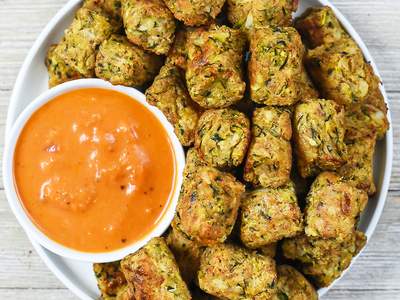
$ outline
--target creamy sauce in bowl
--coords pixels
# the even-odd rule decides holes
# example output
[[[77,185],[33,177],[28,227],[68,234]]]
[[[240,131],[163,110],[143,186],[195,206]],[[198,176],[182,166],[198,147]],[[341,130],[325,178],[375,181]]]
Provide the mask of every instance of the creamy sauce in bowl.
[[[84,252],[102,252],[120,249],[141,239],[157,225],[168,207],[175,187],[176,163],[172,145],[167,133],[157,118],[144,106],[130,97],[116,91],[97,88],[86,88],[65,93],[50,101],[33,114],[24,127],[17,142],[14,155],[14,181],[20,200],[30,218],[43,233],[53,240],[67,247]]]

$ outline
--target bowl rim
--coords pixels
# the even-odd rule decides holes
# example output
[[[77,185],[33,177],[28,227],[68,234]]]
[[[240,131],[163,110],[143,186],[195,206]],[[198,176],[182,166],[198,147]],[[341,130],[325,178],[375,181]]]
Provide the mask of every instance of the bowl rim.
[[[183,147],[174,133],[174,129],[160,110],[147,102],[144,94],[136,89],[122,86],[115,86],[110,83],[100,79],[80,79],[61,84],[46,91],[29,103],[17,118],[6,140],[3,163],[3,175],[4,187],[10,206],[19,223],[29,235],[40,244],[49,250],[60,256],[81,261],[96,263],[102,263],[120,260],[127,255],[135,252],[141,248],[152,238],[160,236],[167,230],[174,216],[183,179],[183,170],[185,163],[185,157]],[[90,88],[98,88],[118,92],[128,96],[148,110],[159,122],[166,132],[171,144],[175,161],[174,186],[170,196],[168,205],[164,210],[157,223],[150,231],[137,241],[118,249],[107,252],[90,252],[80,251],[63,245],[48,237],[32,220],[29,216],[18,194],[14,178],[14,154],[16,145],[22,131],[32,115],[49,102],[53,101],[56,97],[72,91]]]

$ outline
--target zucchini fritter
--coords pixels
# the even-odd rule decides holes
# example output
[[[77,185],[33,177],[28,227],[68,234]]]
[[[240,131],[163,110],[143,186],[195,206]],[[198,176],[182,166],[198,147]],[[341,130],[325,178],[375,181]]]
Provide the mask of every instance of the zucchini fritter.
[[[220,168],[229,168],[239,166],[242,162],[246,153],[250,139],[250,123],[246,115],[238,111],[231,109],[221,109],[217,110],[208,110],[201,116],[196,131],[195,146],[198,150],[202,158],[210,165]]]
[[[298,0],[228,0],[228,19],[234,28],[239,28],[245,31],[251,31],[251,29],[270,25],[279,26],[291,26],[292,22],[292,13],[296,11],[298,6]]]
[[[196,26],[205,25],[209,23],[216,18],[219,13],[220,13],[225,2],[225,0],[163,0],[172,12],[176,18],[184,23],[188,26]]]
[[[384,112],[370,104],[363,104],[359,105],[356,105],[346,110],[345,117],[346,140],[352,140],[361,138],[369,136],[375,136],[379,139],[383,138],[389,128],[389,123],[386,115]]]
[[[316,175],[322,170],[335,170],[341,167],[345,163],[346,155],[346,146],[344,142],[345,131],[344,122],[344,108],[331,100],[315,99],[298,104],[295,108],[293,124],[294,137],[296,148],[297,158],[297,162],[300,175],[304,178]]]
[[[305,232],[307,236],[316,238],[329,239],[335,239],[339,241],[343,241],[353,234],[355,230],[356,221],[360,214],[364,209],[368,200],[368,195],[364,192],[354,187],[344,180],[340,176],[335,173],[329,172],[324,172],[319,175],[312,184],[311,189],[307,197],[307,203],[305,211]]]
[[[200,260],[201,256],[204,251],[205,247],[200,246],[199,244],[194,241],[190,240],[189,237],[179,230],[175,228],[172,228],[166,237],[166,241],[171,251],[174,255],[181,273],[182,277],[188,284],[195,280],[200,266]]]
[[[79,73],[72,68],[63,61],[55,52],[57,45],[52,45],[49,49],[46,58],[45,62],[48,70],[49,78],[49,86],[50,88],[68,81],[83,78],[84,76]]]
[[[333,100],[340,104],[347,106],[363,103],[369,94],[373,78],[371,78],[368,68],[368,64],[365,61],[362,53],[357,44],[351,38],[344,38],[337,42],[324,45],[309,51],[306,56],[306,65],[310,75],[319,89],[323,97]]]
[[[212,167],[198,167],[195,173],[190,176],[185,178],[181,192],[180,198],[177,209],[177,213],[173,223],[173,227],[182,231],[192,240],[196,241],[200,244],[206,246],[224,242],[231,233],[236,220],[242,194],[244,191],[244,186],[234,178],[231,174],[222,172]]]
[[[322,45],[337,42],[343,38],[347,38],[348,34],[341,25],[339,21],[334,14],[333,10],[327,6],[322,7],[314,7],[307,10],[300,18],[296,20],[295,25],[296,29],[299,31],[306,41],[310,48],[315,48]]]
[[[304,54],[304,47],[302,44],[300,36],[294,28],[288,27],[261,27],[253,30],[251,34],[250,47],[251,56],[248,66],[249,79],[250,83],[251,99],[257,103],[268,105],[291,105],[295,103],[299,100],[299,83],[303,70],[302,62]]]
[[[135,299],[140,299],[157,300],[161,299],[168,300],[187,300],[191,299],[190,293],[185,283],[180,276],[179,270],[174,257],[163,238],[153,238],[148,244],[138,251],[124,258],[121,262],[121,268],[130,286],[133,290]]]
[[[292,136],[292,130],[290,114],[287,110],[271,107],[263,107],[255,110],[253,115],[252,136],[252,141],[247,156],[244,172],[244,179],[256,186],[271,187],[279,187],[289,182],[292,163],[292,150],[290,141]]]
[[[346,164],[339,169],[339,174],[344,178],[342,179],[359,189],[366,191],[369,195],[373,195],[376,191],[373,175],[373,161],[376,139],[374,135],[368,136],[346,142],[348,151],[348,158]]]
[[[153,52],[160,55],[167,54],[174,40],[174,35],[176,27],[174,17],[162,0],[124,0],[122,3],[122,16],[125,29],[127,36],[130,41],[146,50]]]
[[[344,270],[348,268],[353,257],[357,255],[366,244],[366,237],[362,232],[356,231],[346,240],[341,242],[331,239],[314,239],[303,235],[290,239],[285,240],[282,246],[284,256],[289,259],[298,261],[301,265],[301,269],[304,274],[311,277],[316,285],[320,287],[324,287],[328,286],[341,275]]]
[[[98,286],[101,293],[101,298],[104,300],[134,300],[133,291],[128,285],[124,275],[121,270],[120,261],[108,263],[97,263],[93,264],[93,268],[97,281]]]
[[[268,188],[259,189],[246,194],[243,198],[241,206],[241,231],[240,236],[243,243],[249,248],[256,249],[278,241],[284,238],[295,236],[301,232],[303,228],[302,223],[302,214],[298,205],[296,196],[293,184],[291,183],[286,186],[276,189]]]
[[[193,144],[194,140],[196,127],[200,114],[198,105],[192,101],[185,85],[184,79],[179,68],[170,63],[168,63],[162,67],[159,74],[155,79],[151,87],[146,92],[147,101],[161,110],[174,127],[176,135],[183,146],[189,146]]]
[[[277,267],[278,276],[277,287],[277,294],[274,299],[275,300],[289,299],[292,300],[318,300],[318,294],[315,289],[301,273],[297,271],[294,267],[287,265],[281,265]]]
[[[109,38],[111,34],[117,30],[112,24],[111,19],[107,16],[97,11],[90,10],[86,8],[79,8],[73,21],[69,28],[65,31],[65,35],[63,39],[54,51],[57,56],[66,64],[85,77],[93,77],[95,72],[95,67],[96,49],[103,41]]]
[[[135,45],[131,44],[125,36],[119,35],[112,35],[109,39],[105,40],[100,46],[99,50],[96,57],[96,76],[110,82],[115,85],[136,86],[140,86],[152,80],[156,75],[161,66],[162,62],[161,58],[145,51]]]
[[[225,244],[221,244],[207,248],[201,258],[200,270],[198,274],[199,285],[201,289],[212,295],[216,296],[223,299],[240,300],[248,299],[257,300],[261,300],[270,299],[275,293],[275,286],[277,279],[276,269],[274,260],[269,257],[246,250],[233,245]]]
[[[245,40],[240,31],[232,29],[226,26],[221,26],[213,25],[208,29],[201,28],[189,34],[188,45],[188,62],[186,74],[186,79],[189,92],[193,100],[203,107],[208,109],[213,108],[222,108],[227,107],[237,102],[243,98],[246,85],[244,81],[241,67],[245,44]]]

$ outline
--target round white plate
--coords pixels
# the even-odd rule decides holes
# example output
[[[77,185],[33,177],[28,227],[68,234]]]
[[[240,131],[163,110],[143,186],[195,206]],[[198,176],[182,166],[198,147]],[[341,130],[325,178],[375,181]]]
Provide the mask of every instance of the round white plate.
[[[72,21],[76,9],[80,6],[81,0],[71,0],[64,6],[48,24],[37,39],[24,62],[17,78],[10,102],[6,127],[6,136],[9,134],[11,127],[18,116],[27,104],[48,88],[48,76],[44,61],[47,50],[50,45],[59,41],[64,31]],[[54,274],[75,294],[82,300],[97,299],[99,295],[91,264],[63,258],[45,249],[35,241],[30,240],[40,256]],[[382,212],[386,198],[391,174],[393,146],[392,130],[390,128],[385,139],[378,143],[375,158],[375,180],[377,187],[377,193],[370,201],[361,219],[360,228],[370,239],[372,235]],[[367,48],[357,33],[345,17],[326,0],[300,0],[300,7],[296,15],[301,14],[307,8],[313,6],[330,5],[334,10],[336,15],[361,48],[367,61],[371,61],[374,70],[378,74],[377,69]],[[323,295],[329,288],[319,289],[319,294]],[[381,88],[387,102],[387,98],[382,86]]]

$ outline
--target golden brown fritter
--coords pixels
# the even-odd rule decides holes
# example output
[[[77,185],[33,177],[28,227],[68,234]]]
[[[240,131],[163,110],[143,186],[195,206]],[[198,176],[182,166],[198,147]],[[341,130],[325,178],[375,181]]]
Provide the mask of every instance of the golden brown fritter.
[[[318,294],[313,286],[301,273],[291,266],[287,265],[281,265],[277,267],[278,276],[277,289],[277,295],[272,299],[277,300],[287,299],[294,300],[318,300]]]
[[[227,244],[220,244],[207,248],[201,258],[201,264],[198,276],[199,284],[200,288],[210,294],[223,299],[240,300],[248,299],[257,300],[261,300],[270,299],[275,292],[275,286],[277,278],[276,269],[274,260],[269,257],[251,252],[239,247]]]
[[[324,172],[319,175],[312,184],[311,189],[307,197],[307,203],[305,211],[305,232],[307,236],[316,238],[329,239],[335,239],[339,241],[347,240],[355,231],[356,221],[360,214],[364,209],[368,200],[368,196],[365,192],[354,187],[344,180],[338,174],[331,172]]]
[[[161,110],[174,127],[176,135],[183,146],[189,146],[193,144],[195,136],[196,125],[197,125],[200,113],[200,109],[197,104],[192,101],[185,85],[184,79],[180,69],[171,63],[168,63],[162,67],[159,74],[155,79],[151,87],[146,92],[147,101]]]
[[[363,104],[359,105],[356,105],[346,110],[345,117],[346,140],[352,140],[359,139],[364,137],[373,136],[382,139],[385,135],[389,127],[389,122],[385,113],[372,105],[368,104]]]
[[[348,268],[353,257],[356,256],[366,243],[366,236],[361,232],[358,231],[353,233],[348,240],[341,242],[330,239],[314,239],[303,235],[290,239],[285,240],[282,246],[284,256],[289,259],[298,261],[301,265],[301,269],[304,274],[311,277],[318,287],[324,287],[328,286],[341,275],[344,270]]]
[[[109,39],[105,40],[100,46],[99,50],[96,57],[96,76],[110,82],[115,85],[136,86],[141,86],[154,79],[160,68],[162,63],[162,59],[154,54],[149,53],[130,43],[126,37],[121,35],[112,35]]]
[[[181,273],[182,277],[188,284],[197,278],[197,273],[199,269],[200,265],[200,260],[201,256],[204,251],[205,247],[200,246],[197,242],[190,240],[188,236],[176,228],[172,228],[166,237],[166,241],[171,251],[174,255]]]
[[[323,97],[333,100],[340,104],[347,106],[363,103],[369,95],[372,79],[368,70],[368,65],[365,61],[362,53],[357,44],[350,38],[343,38],[339,42],[323,45],[307,52],[306,59],[306,65],[311,77],[319,89]]]
[[[292,136],[292,130],[290,114],[287,110],[273,107],[263,107],[255,110],[253,115],[252,136],[252,141],[247,156],[244,172],[244,179],[256,186],[271,187],[278,187],[289,182],[292,163],[292,150],[290,141]]]
[[[302,44],[300,36],[294,28],[288,27],[261,27],[252,31],[250,42],[250,49],[251,55],[248,67],[249,79],[250,83],[251,99],[258,103],[268,105],[291,105],[300,100],[299,95],[299,83],[303,70],[302,62],[304,54],[304,47]]]
[[[134,300],[133,292],[131,288],[129,288],[126,280],[124,275],[121,270],[120,261],[108,263],[97,263],[93,264],[93,268],[97,281],[98,286],[101,293],[101,298],[104,300]]]
[[[196,26],[205,25],[209,23],[214,20],[221,11],[224,4],[226,0],[163,0],[172,12],[176,18],[184,23],[188,26]]]
[[[373,172],[373,161],[376,139],[374,135],[371,136],[361,137],[361,138],[346,142],[348,151],[348,158],[346,164],[339,169],[339,174],[344,178],[342,179],[346,181],[357,188],[366,191],[370,195],[372,195],[377,191],[374,183]]]
[[[222,26],[212,25],[209,29],[201,28],[196,30],[189,34],[188,45],[188,62],[186,74],[186,79],[189,92],[193,100],[203,107],[208,109],[213,108],[222,108],[227,107],[237,102],[242,99],[244,94],[246,85],[244,81],[241,66],[245,44],[245,40],[240,31],[232,29],[226,26]]]
[[[370,82],[370,86],[369,93],[364,103],[369,104],[375,107],[385,113],[386,116],[388,109],[388,108],[383,95],[380,89],[381,83],[382,85],[380,78],[376,75],[374,74],[374,70],[370,64],[367,64],[367,69],[369,73],[370,78],[371,78]]]
[[[174,40],[175,27],[176,28],[174,17],[162,0],[124,0],[122,3],[122,17],[127,37],[130,41],[146,50],[153,52],[159,55],[167,55]]]
[[[317,99],[308,101],[299,104],[295,107],[293,123],[294,138],[296,147],[297,158],[297,162],[300,175],[304,178],[316,175],[322,170],[335,170],[341,167],[345,163],[346,155],[346,146],[344,142],[345,131],[344,124],[344,108],[331,100]]]
[[[121,14],[121,10],[122,0],[84,0],[83,7],[85,7],[92,10],[102,10],[113,18],[119,21],[122,21]]]
[[[198,150],[201,156],[209,165],[220,168],[229,168],[239,166],[242,162],[245,156],[250,140],[250,122],[244,113],[231,109],[219,109],[217,110],[209,110],[203,113],[198,123],[196,131],[195,146]]]
[[[301,34],[306,41],[310,48],[315,48],[322,45],[337,42],[343,38],[347,38],[349,37],[347,33],[341,25],[339,21],[334,14],[333,10],[327,6],[322,7],[314,7],[307,10],[301,17],[296,20],[295,25],[296,28]]]
[[[260,189],[247,193],[243,198],[241,206],[241,231],[240,236],[242,241],[246,247],[254,249],[262,247],[288,237],[292,237],[300,233],[303,229],[302,218],[302,214],[298,205],[296,196],[293,184],[291,183],[286,186],[277,189],[267,188]]]
[[[193,240],[205,246],[224,242],[232,231],[234,225],[236,220],[240,203],[241,197],[244,191],[244,186],[234,178],[231,174],[222,172],[212,167],[198,167],[195,173],[185,178],[181,192],[180,198],[177,209],[177,214],[172,225],[183,232]]]
[[[298,0],[228,0],[228,9],[227,13],[228,19],[234,28],[239,28],[244,31],[251,31],[251,29],[270,25],[281,26],[291,26],[292,22],[292,13],[296,11],[298,6]]]
[[[182,300],[191,299],[190,293],[185,283],[181,278],[177,264],[172,254],[163,238],[153,238],[148,244],[138,251],[124,258],[121,262],[121,268],[130,286],[134,292],[135,299],[139,299],[158,300],[162,299],[167,300]]]
[[[52,45],[49,49],[46,58],[45,62],[48,70],[49,78],[49,86],[50,88],[68,81],[83,78],[83,75],[76,71],[64,62],[55,52],[57,45]]]
[[[103,41],[109,38],[112,33],[118,29],[113,26],[110,18],[102,13],[85,8],[81,8],[77,12],[73,21],[69,28],[65,31],[65,35],[63,39],[54,51],[58,57],[73,69],[81,74],[85,77],[93,77],[95,72],[95,67],[96,49]]]

